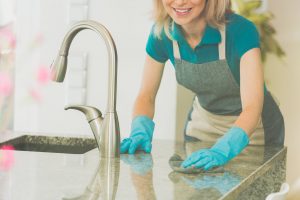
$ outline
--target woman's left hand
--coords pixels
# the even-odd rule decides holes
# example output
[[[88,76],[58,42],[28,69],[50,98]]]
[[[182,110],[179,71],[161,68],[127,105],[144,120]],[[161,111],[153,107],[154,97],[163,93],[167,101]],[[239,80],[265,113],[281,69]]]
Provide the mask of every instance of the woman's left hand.
[[[196,168],[203,168],[204,170],[208,170],[214,167],[223,165],[236,156],[247,146],[249,142],[249,138],[245,131],[238,127],[233,127],[223,136],[209,149],[202,149],[198,151],[194,152],[182,163],[181,167],[185,167],[184,168],[193,166]]]
[[[201,149],[201,150],[194,152],[182,163],[181,167],[187,168],[188,167],[203,168],[204,170],[208,170],[214,167],[223,165],[227,163],[228,162],[228,158],[221,153],[215,151],[211,149]]]

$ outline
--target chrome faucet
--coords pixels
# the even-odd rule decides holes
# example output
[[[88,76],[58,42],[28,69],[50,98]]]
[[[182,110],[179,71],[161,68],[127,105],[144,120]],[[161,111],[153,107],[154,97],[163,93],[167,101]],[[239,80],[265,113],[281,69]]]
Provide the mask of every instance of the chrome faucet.
[[[66,73],[67,65],[67,59],[70,46],[72,41],[79,31],[86,29],[89,29],[94,31],[100,35],[104,40],[108,51],[109,59],[109,77],[107,109],[104,118],[102,117],[102,113],[96,108],[89,106],[77,105],[73,105],[65,107],[65,110],[69,109],[73,109],[78,110],[84,113],[89,123],[97,143],[100,153],[101,157],[119,158],[120,156],[119,147],[120,149],[120,137],[119,124],[116,109],[116,96],[117,74],[117,53],[115,44],[108,30],[102,25],[95,21],[88,20],[84,21],[81,21],[75,24],[67,33],[61,45],[58,56],[52,65],[53,81],[59,82],[63,82]]]

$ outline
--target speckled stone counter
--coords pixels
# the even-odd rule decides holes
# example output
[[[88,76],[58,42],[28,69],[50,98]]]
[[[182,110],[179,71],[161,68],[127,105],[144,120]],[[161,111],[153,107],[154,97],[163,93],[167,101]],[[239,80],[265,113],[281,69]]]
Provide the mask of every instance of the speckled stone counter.
[[[274,147],[249,146],[237,157],[228,163],[224,168],[224,172],[218,173],[184,174],[172,171],[168,163],[169,158],[175,154],[180,155],[183,159],[190,153],[200,148],[208,147],[212,144],[204,143],[175,143],[171,141],[154,140],[152,154],[121,155],[121,159],[100,159],[98,149],[93,149],[86,152],[74,154],[27,151],[14,151],[14,166],[9,170],[0,170],[0,200],[53,200],[60,199],[64,200],[112,199],[128,200],[139,199],[181,199],[203,199],[207,200],[222,199],[264,199],[269,193],[279,190],[281,183],[285,181],[286,153],[286,148]],[[40,144],[45,146],[58,143],[65,146],[69,144],[75,146],[74,141],[84,145],[89,144],[94,140],[90,138],[74,139],[66,139],[46,137],[41,137]],[[0,134],[0,143],[21,134]]]

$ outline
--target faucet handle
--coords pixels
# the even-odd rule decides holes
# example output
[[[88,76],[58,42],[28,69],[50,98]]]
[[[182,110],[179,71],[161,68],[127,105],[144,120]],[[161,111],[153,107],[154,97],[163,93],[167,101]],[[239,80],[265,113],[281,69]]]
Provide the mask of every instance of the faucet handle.
[[[75,105],[70,105],[63,108],[66,110],[71,109],[78,110],[84,113],[88,121],[89,122],[90,122],[95,119],[100,118],[98,117],[102,118],[102,114],[101,111],[96,108],[91,106]]]

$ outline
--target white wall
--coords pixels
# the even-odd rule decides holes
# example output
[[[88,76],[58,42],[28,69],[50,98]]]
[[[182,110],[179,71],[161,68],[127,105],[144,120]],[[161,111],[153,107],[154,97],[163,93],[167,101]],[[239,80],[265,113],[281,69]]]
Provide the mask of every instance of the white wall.
[[[19,16],[17,22],[22,33],[19,33],[19,39],[26,39],[23,34],[31,31],[29,20],[33,15],[37,14],[33,24],[35,32],[41,32],[46,40],[39,49],[37,55],[32,57],[28,62],[42,63],[49,65],[55,57],[64,35],[70,27],[68,23],[69,7],[69,2],[88,2],[88,19],[96,20],[106,26],[111,33],[115,41],[118,52],[118,74],[117,105],[122,137],[128,136],[130,129],[132,107],[140,84],[145,55],[145,47],[148,35],[152,25],[150,18],[151,14],[152,2],[135,0],[131,1],[81,0],[49,0],[39,1],[33,0],[24,2],[19,0]],[[92,135],[87,122],[81,113],[74,111],[63,111],[64,106],[70,102],[70,96],[67,83],[60,84],[52,83],[43,89],[44,98],[42,102],[38,104],[32,102],[24,106],[23,97],[26,90],[26,79],[32,78],[32,70],[19,70],[16,93],[18,97],[16,101],[15,120],[15,130],[28,132],[49,134]],[[85,51],[88,55],[88,62],[86,92],[86,98],[83,102],[87,105],[96,106],[103,112],[105,111],[107,96],[107,79],[108,69],[106,48],[101,38],[91,31],[84,31],[75,38],[70,50],[71,54],[80,54]],[[159,93],[157,99],[155,120],[156,124],[155,138],[166,139],[173,139],[175,135],[175,114],[176,88],[174,71],[171,65],[167,64]],[[39,8],[29,10],[30,2]],[[19,61],[16,69],[24,68],[23,64]],[[65,82],[68,82],[69,70],[73,66],[69,66]],[[80,101],[73,97],[72,102]],[[29,69],[33,65],[27,64]]]
[[[276,58],[271,56],[266,65],[266,70],[265,74],[267,79],[269,88],[277,97],[280,101],[281,105],[280,106],[284,116],[286,127],[286,137],[285,144],[288,148],[287,173],[287,181],[291,183],[300,178],[300,163],[299,150],[300,136],[299,132],[300,128],[299,118],[300,108],[300,81],[299,77],[300,71],[300,61],[299,57],[300,49],[300,26],[299,24],[300,14],[299,10],[300,6],[300,1],[296,0],[291,0],[289,1],[269,1],[269,10],[274,14],[275,18],[272,22],[277,31],[276,37],[286,53],[286,57],[281,61]]]

